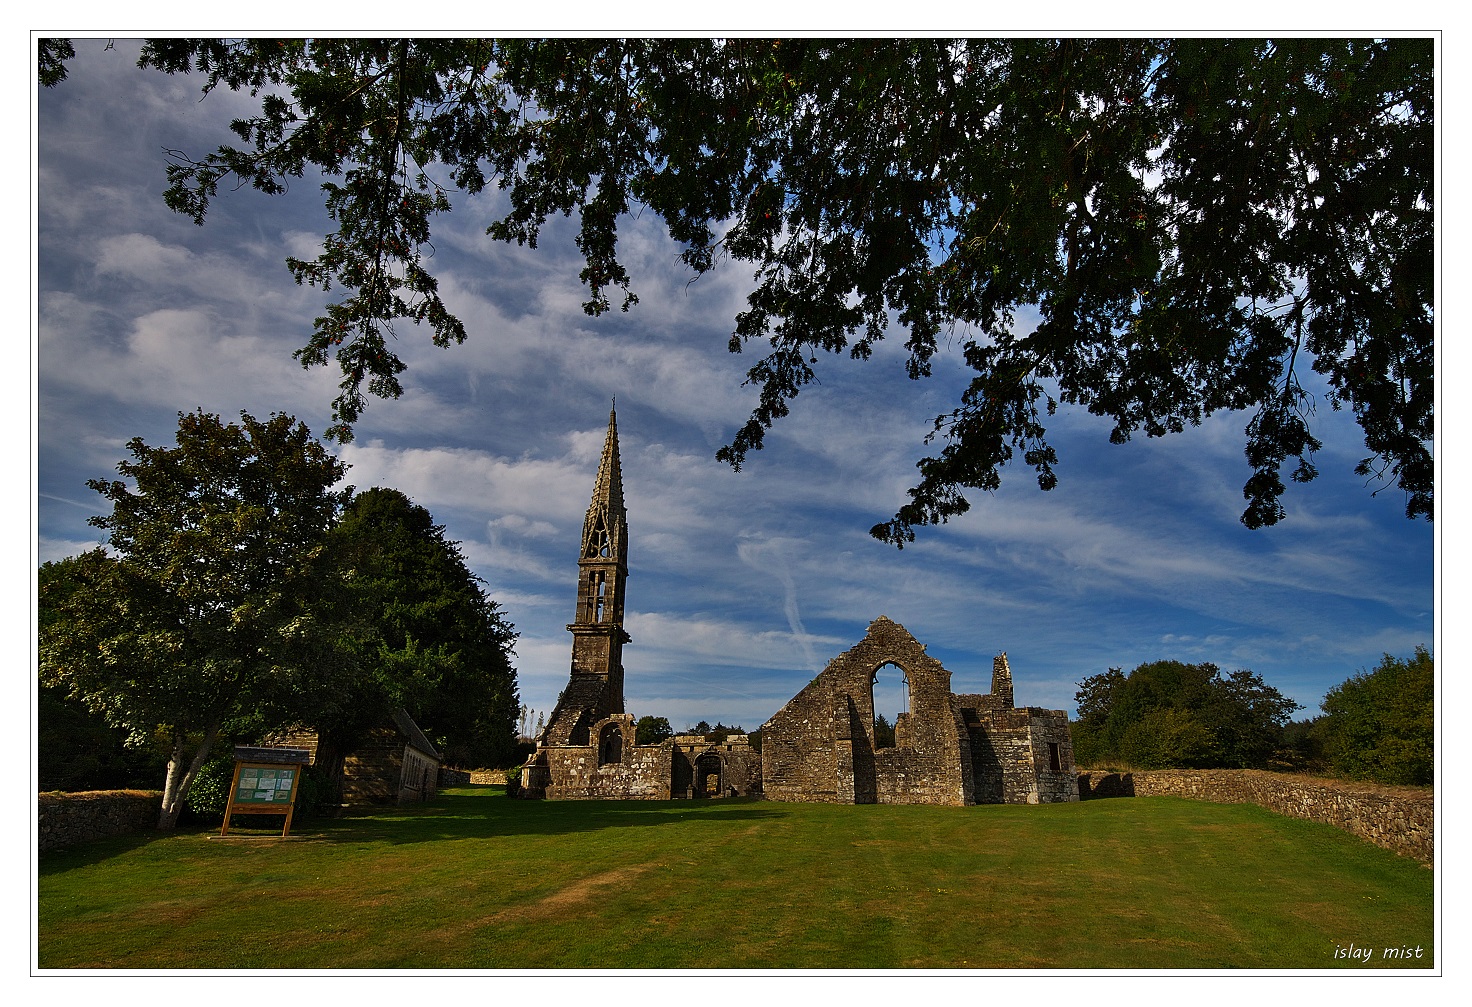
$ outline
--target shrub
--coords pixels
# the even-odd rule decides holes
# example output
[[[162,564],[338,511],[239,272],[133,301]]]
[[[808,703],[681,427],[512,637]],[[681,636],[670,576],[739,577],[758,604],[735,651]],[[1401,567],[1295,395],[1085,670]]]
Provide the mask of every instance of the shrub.
[[[1333,769],[1344,776],[1389,784],[1430,784],[1434,776],[1434,661],[1425,647],[1417,647],[1413,657],[1405,661],[1386,654],[1374,672],[1361,672],[1328,692],[1322,705],[1325,715],[1315,725]]]

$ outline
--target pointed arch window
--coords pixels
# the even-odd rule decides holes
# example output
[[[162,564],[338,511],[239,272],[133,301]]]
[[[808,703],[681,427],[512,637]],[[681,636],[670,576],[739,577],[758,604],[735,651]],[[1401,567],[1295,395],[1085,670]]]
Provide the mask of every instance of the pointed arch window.
[[[900,722],[910,711],[910,685],[907,671],[892,662],[886,662],[876,668],[871,676],[870,689],[871,709],[873,713],[873,736],[875,749],[899,747]]]

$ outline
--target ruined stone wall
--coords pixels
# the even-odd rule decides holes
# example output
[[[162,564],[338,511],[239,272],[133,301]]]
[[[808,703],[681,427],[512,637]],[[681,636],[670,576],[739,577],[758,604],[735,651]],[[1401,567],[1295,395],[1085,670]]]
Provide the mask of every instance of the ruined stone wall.
[[[1029,719],[1029,731],[1036,774],[1036,790],[1038,803],[1052,803],[1076,801],[1080,799],[1078,778],[1070,732],[1066,715],[1063,711],[1052,711],[1039,708],[1026,708]]]
[[[855,646],[832,660],[818,676],[763,727],[763,792],[769,799],[845,803],[914,803],[963,805],[971,802],[971,745],[950,689],[950,673],[900,625],[881,616]],[[909,710],[898,718],[896,748],[875,748],[873,686],[875,672],[887,663],[901,668],[908,686]]]
[[[671,796],[677,799],[716,796],[757,796],[762,793],[761,754],[751,748],[745,735],[732,735],[723,742],[709,742],[698,736],[678,736],[662,743],[671,749]],[[717,776],[717,792],[711,795],[709,785],[711,775]]]
[[[629,746],[624,747],[620,762],[600,765],[598,749],[593,746],[546,747],[540,751],[546,756],[547,783],[544,794],[547,799],[631,799],[666,800],[671,798],[670,750],[668,746]]]
[[[507,781],[507,769],[461,769],[441,766],[439,773],[439,786],[474,785],[504,785]]]
[[[922,692],[917,702],[912,685],[912,711],[897,718],[895,748],[873,750],[874,802],[884,804],[915,804],[968,805],[972,803],[972,763],[969,739],[960,720],[958,708],[949,693],[927,695]],[[868,742],[868,734],[855,738],[856,749]]]
[[[1006,710],[982,715],[977,723],[969,727],[973,759],[974,803],[1028,803],[1027,796],[1035,790],[1035,771],[1027,710]]]
[[[43,793],[38,795],[38,852],[44,852],[107,837],[149,830],[157,826],[163,793],[148,791],[95,791],[72,793]]]
[[[1078,780],[1066,713],[1038,708],[1011,709],[972,715],[967,707],[967,725],[971,740],[976,803],[1050,803],[1079,800]],[[1052,769],[1056,755],[1058,770]],[[957,697],[969,701],[976,697]]]
[[[839,758],[834,694],[826,682],[815,679],[768,721],[762,730],[761,774],[764,797],[778,801],[838,802]],[[847,728],[849,718],[845,708],[841,724]],[[846,803],[852,802],[851,783],[850,792]]]
[[[1278,813],[1332,825],[1384,848],[1431,865],[1434,861],[1434,794],[1393,794],[1341,781],[1309,780],[1256,770],[1153,770],[1119,774],[1088,772],[1078,775],[1079,792],[1085,799],[1118,796],[1177,796],[1223,803],[1253,803]]]

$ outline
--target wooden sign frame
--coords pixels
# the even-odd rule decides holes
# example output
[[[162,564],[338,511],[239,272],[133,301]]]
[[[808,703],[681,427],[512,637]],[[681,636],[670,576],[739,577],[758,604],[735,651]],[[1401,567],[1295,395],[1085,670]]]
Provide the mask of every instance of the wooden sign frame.
[[[293,749],[271,750],[237,748],[235,766],[220,833],[221,838],[227,835],[232,814],[258,814],[285,815],[281,839],[288,836],[294,812],[296,796],[310,756],[306,750]],[[288,780],[289,786],[285,800],[279,799],[283,791],[280,784]],[[251,780],[256,780],[256,786],[249,786]],[[242,789],[243,777],[248,787]]]

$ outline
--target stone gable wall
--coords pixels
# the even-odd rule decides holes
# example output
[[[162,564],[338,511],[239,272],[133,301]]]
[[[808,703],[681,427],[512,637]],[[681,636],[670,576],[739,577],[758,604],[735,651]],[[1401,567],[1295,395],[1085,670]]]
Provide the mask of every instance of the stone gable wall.
[[[107,837],[149,830],[157,825],[163,796],[161,792],[141,791],[97,791],[74,793],[43,793],[38,795],[38,852],[44,852]]]
[[[1222,803],[1252,803],[1278,813],[1332,825],[1384,848],[1431,865],[1434,861],[1434,795],[1389,794],[1338,781],[1311,781],[1257,770],[1153,770],[1122,773],[1084,772],[1078,776],[1079,792],[1084,799],[1121,796],[1176,796]]]
[[[971,787],[971,744],[950,689],[950,673],[901,626],[883,617],[872,622],[863,640],[828,663],[823,672],[763,726],[762,783],[764,797],[775,800],[850,803],[970,804]],[[889,663],[903,670],[909,689],[909,711],[897,717],[895,748],[875,748],[872,684],[876,670]]]
[[[844,741],[851,744],[848,732],[849,717],[845,708],[841,719],[835,715],[835,697],[826,682],[815,679],[768,721],[762,730],[762,785],[765,798],[780,801],[813,801],[823,803],[838,802],[839,762],[837,727],[840,723],[845,729]]]

